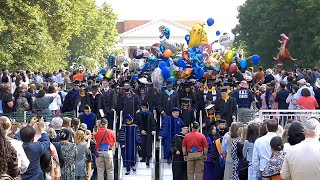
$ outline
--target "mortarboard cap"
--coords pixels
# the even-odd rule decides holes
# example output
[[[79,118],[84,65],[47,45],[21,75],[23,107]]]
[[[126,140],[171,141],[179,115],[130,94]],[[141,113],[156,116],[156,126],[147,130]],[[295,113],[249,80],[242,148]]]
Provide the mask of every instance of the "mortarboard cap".
[[[212,79],[207,79],[207,84],[212,84],[213,85],[214,84],[214,80]]]
[[[220,119],[216,121],[218,122],[216,123],[221,124],[222,123],[226,123],[226,120]]]
[[[223,86],[231,86],[233,84],[230,82],[225,82],[224,81]]]
[[[226,88],[221,88],[221,90],[219,91],[223,92],[227,92],[229,90]]]
[[[206,78],[202,77],[199,79],[199,82],[204,84],[206,80]]]
[[[132,88],[133,87],[127,84],[125,84],[123,88],[124,90],[128,90]]]
[[[192,84],[191,82],[185,82],[181,84],[183,88],[190,88]]]
[[[181,128],[188,127],[190,127],[186,124],[183,124],[181,127]]]
[[[190,104],[192,100],[191,98],[181,98],[181,102],[186,104]]]
[[[177,108],[179,107],[175,107],[170,110],[173,112],[181,112],[181,109]]]
[[[108,81],[109,83],[110,79],[111,78],[104,77],[103,77],[102,81]]]
[[[149,104],[145,102],[143,102],[142,104],[141,102],[141,107],[147,107],[148,109],[149,105]]]
[[[98,84],[94,84],[91,86],[91,90],[97,90],[99,86]]]
[[[126,114],[124,118],[126,119],[124,120],[133,120],[133,118],[130,114]]]
[[[74,85],[78,85],[82,82],[78,80],[77,80],[73,82]]]
[[[204,108],[206,109],[204,110],[208,110],[214,107],[216,105],[212,104],[210,104]]]

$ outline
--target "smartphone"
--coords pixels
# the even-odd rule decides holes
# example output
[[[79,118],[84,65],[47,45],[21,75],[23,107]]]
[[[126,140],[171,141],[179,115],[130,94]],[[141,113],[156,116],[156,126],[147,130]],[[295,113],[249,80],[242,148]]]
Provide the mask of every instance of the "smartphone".
[[[37,110],[36,115],[37,121],[38,123],[40,119],[41,120],[43,118],[41,114],[41,110]]]

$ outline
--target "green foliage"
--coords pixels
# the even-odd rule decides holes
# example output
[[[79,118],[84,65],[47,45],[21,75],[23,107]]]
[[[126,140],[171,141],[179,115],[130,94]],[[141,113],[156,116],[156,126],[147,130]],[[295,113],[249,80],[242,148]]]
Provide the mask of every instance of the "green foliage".
[[[236,35],[235,43],[244,43],[246,46],[247,55],[259,54],[261,57],[261,65],[268,67],[272,67],[278,63],[273,60],[273,56],[277,55],[278,51],[280,36],[281,33],[285,33],[290,38],[289,47],[289,51],[292,56],[293,57],[298,59],[297,63],[302,66],[309,67],[320,65],[319,57],[320,57],[320,6],[320,1],[314,0],[247,0],[245,4],[239,7],[239,16],[238,14],[239,23],[232,32]]]
[[[102,55],[104,51],[116,42],[115,37],[117,35],[116,24],[116,17],[110,6],[106,4],[102,7],[97,7],[94,0],[4,0],[0,2],[0,67],[12,70],[24,69],[35,70],[53,71],[61,68],[65,68],[69,60],[77,59],[80,55],[98,60]]]

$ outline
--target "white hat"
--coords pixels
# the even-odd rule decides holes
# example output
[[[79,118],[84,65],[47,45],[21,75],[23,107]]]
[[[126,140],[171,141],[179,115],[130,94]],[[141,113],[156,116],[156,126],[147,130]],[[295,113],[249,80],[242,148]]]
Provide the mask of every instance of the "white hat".
[[[319,88],[320,88],[320,79],[318,78],[317,77],[315,84],[316,87]]]
[[[206,108],[205,106],[205,110],[208,110],[214,107],[214,104],[209,104]]]
[[[297,82],[303,85],[307,84],[306,83],[306,80],[305,79],[301,79]]]
[[[138,81],[143,84],[147,84],[148,82],[147,78],[143,77],[141,78],[139,78]]]

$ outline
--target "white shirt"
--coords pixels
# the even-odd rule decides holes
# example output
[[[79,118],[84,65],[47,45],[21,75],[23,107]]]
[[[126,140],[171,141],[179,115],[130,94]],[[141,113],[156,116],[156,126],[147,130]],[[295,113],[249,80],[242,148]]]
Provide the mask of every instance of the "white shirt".
[[[49,105],[49,109],[52,111],[54,111],[60,109],[60,108],[62,104],[61,98],[60,95],[57,95],[56,98],[53,99],[53,102]],[[51,94],[47,94],[49,95],[45,95],[48,96],[54,96]]]
[[[22,142],[15,139],[9,138],[9,140],[15,150],[16,150],[18,159],[18,166],[20,169],[20,173],[22,174],[26,172],[28,168],[30,161],[29,163],[29,159],[28,159],[22,146],[23,143]]]
[[[282,179],[287,180],[319,180],[320,178],[320,143],[318,139],[312,138],[308,138],[298,144],[294,145],[286,155],[284,161],[281,171],[281,175]]]
[[[253,151],[252,161],[252,165],[255,171],[255,172],[262,171],[263,171],[267,163],[270,159],[272,154],[271,145],[270,147],[270,142],[273,137],[277,136],[277,133],[273,132],[268,132],[266,135],[259,138],[255,141]]]
[[[56,76],[56,83],[60,84],[64,84],[64,78],[63,78],[61,73],[58,73]]]

